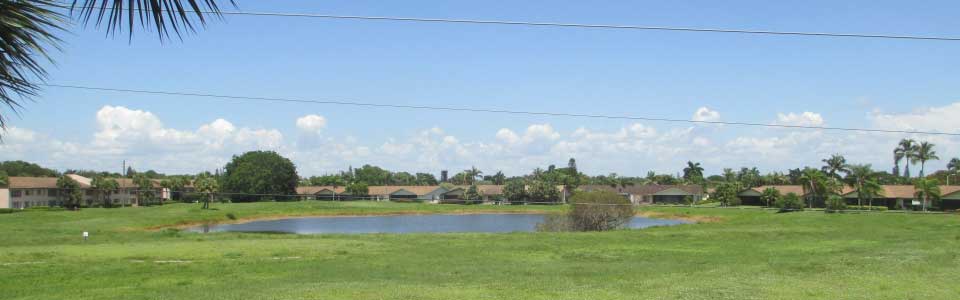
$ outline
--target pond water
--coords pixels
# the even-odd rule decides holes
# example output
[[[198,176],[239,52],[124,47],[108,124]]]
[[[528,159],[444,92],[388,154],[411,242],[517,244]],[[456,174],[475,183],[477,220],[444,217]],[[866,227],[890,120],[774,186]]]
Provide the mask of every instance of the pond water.
[[[186,231],[195,232],[265,232],[307,234],[334,233],[384,233],[451,232],[526,232],[535,231],[536,225],[544,221],[544,215],[536,214],[473,214],[471,215],[408,215],[386,216],[317,217],[256,221],[238,224],[205,225],[191,228]],[[632,229],[683,224],[688,222],[675,220],[634,217],[627,227]]]

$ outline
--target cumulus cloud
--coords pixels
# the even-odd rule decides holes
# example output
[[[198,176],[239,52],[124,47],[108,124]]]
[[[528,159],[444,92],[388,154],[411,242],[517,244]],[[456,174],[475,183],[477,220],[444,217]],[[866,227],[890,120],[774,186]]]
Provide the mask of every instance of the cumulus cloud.
[[[799,113],[794,113],[778,113],[777,120],[775,124],[781,125],[800,126],[823,126],[825,123],[823,118],[820,113],[807,112]]]
[[[886,129],[901,130],[924,131],[951,132],[960,132],[960,102],[956,102],[945,106],[925,108],[906,113],[884,113],[877,111],[872,112],[870,116],[875,127]]]
[[[221,167],[232,155],[252,150],[274,150],[292,159],[303,175],[328,173],[364,164],[375,164],[389,169],[416,172],[437,172],[443,169],[454,171],[476,166],[486,171],[502,170],[509,174],[523,174],[536,167],[562,163],[574,156],[584,171],[592,173],[618,172],[622,174],[641,175],[651,170],[673,173],[679,170],[687,160],[703,162],[709,174],[726,167],[757,166],[764,170],[783,170],[805,165],[817,165],[822,158],[834,153],[846,155],[857,163],[873,163],[879,170],[890,164],[889,151],[876,150],[892,148],[903,135],[792,129],[775,130],[727,126],[705,129],[701,126],[654,126],[642,123],[632,123],[611,129],[600,129],[583,126],[571,132],[560,132],[551,124],[533,124],[519,128],[501,128],[476,137],[465,137],[439,127],[424,128],[407,136],[390,137],[380,141],[363,138],[318,135],[327,125],[327,120],[320,115],[307,115],[296,119],[300,140],[288,141],[278,129],[247,127],[219,118],[193,129],[168,127],[155,113],[118,106],[105,106],[95,114],[96,131],[82,141],[62,141],[31,129],[12,127],[6,131],[0,150],[5,159],[25,159],[48,165],[78,168],[114,169],[121,159],[139,169],[152,168],[167,172],[187,173]],[[875,112],[867,115],[876,128],[956,130],[960,125],[953,117],[960,109],[960,103],[897,114]],[[819,113],[781,113],[774,116],[776,124],[821,126],[827,122]],[[960,141],[948,137],[910,136],[936,143],[940,153],[957,153],[960,149]],[[695,120],[718,120],[720,114],[705,107],[693,114]],[[302,144],[304,138],[315,140],[318,144]],[[935,168],[939,162],[931,162],[928,167]]]
[[[707,107],[701,107],[696,110],[691,119],[691,120],[699,122],[714,122],[720,120],[720,113],[716,111],[712,110]]]
[[[325,128],[327,124],[327,120],[322,116],[314,114],[310,114],[299,118],[296,121],[296,126],[302,131],[310,133],[319,134]]]

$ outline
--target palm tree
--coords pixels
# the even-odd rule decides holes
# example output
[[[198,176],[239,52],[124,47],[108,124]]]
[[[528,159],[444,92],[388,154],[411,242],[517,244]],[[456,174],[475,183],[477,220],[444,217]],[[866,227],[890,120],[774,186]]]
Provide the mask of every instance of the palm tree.
[[[915,157],[916,145],[915,147],[916,142],[912,139],[902,139],[899,143],[897,148],[894,151],[895,159],[895,163],[898,163],[900,159],[905,159],[904,177],[910,178],[910,174],[909,167],[913,162],[913,158]],[[900,174],[895,174],[898,176]]]
[[[919,161],[921,165],[921,169],[919,174],[920,178],[924,178],[924,172],[925,162],[932,160],[937,160],[941,159],[937,155],[937,153],[933,149],[935,145],[931,143],[925,141],[922,142],[916,147],[915,156],[916,161]]]
[[[822,167],[822,171],[835,178],[840,178],[839,173],[847,173],[847,165],[845,157],[839,154],[833,154],[830,158],[822,160],[826,165]]]
[[[884,195],[884,191],[883,186],[878,181],[874,180],[868,180],[863,183],[862,187],[858,191],[858,196],[868,200],[868,206],[872,207],[872,200],[876,198]]]
[[[216,193],[218,193],[220,189],[218,181],[213,177],[206,173],[202,173],[198,175],[194,182],[194,186],[198,192],[203,195],[203,202],[202,209],[209,209],[210,202],[214,200]]]
[[[814,200],[819,199],[833,189],[832,187],[831,179],[823,172],[819,170],[811,168],[803,169],[803,172],[799,180],[802,185],[804,192],[809,195],[808,198],[808,206],[812,209]]]
[[[104,208],[108,208],[112,206],[112,204],[109,197],[111,194],[119,189],[119,183],[114,179],[102,176],[94,177],[91,183],[91,187],[96,190]]]
[[[858,192],[858,207],[862,207],[862,201],[866,198],[863,191],[866,184],[873,178],[875,173],[870,164],[862,164],[858,165],[850,165],[847,167],[848,171],[848,184]]]
[[[45,0],[19,1],[0,1],[0,70],[0,104],[8,106],[15,114],[21,106],[21,101],[36,96],[40,90],[40,85],[48,75],[42,61],[52,61],[49,49],[60,50],[61,42],[57,35],[64,32],[69,18],[58,9],[70,9],[71,15],[85,23],[92,23],[97,27],[102,27],[111,35],[126,28],[131,39],[136,26],[155,27],[161,40],[169,39],[171,29],[178,38],[182,32],[195,31],[195,24],[206,25],[208,12],[220,17],[220,5],[224,0],[75,0],[68,8],[59,1]],[[5,117],[0,113],[0,128],[6,128]],[[233,0],[227,0],[234,6]]]
[[[139,173],[134,176],[132,180],[133,184],[137,186],[137,197],[136,204],[137,206],[142,205],[143,199],[149,198],[153,196],[152,189],[154,188],[153,181],[145,175]]]
[[[694,163],[688,160],[687,165],[683,170],[683,178],[688,181],[696,183],[702,182],[703,178],[703,174],[704,168],[702,168],[700,163]]]
[[[947,176],[948,182],[949,185],[949,176],[953,175],[954,176],[960,175],[960,158],[952,158],[947,165],[948,177]],[[948,174],[951,173],[953,174]]]
[[[767,187],[767,188],[763,190],[761,196],[761,200],[763,200],[766,206],[769,207],[777,201],[781,196],[781,195],[780,191],[772,187]]]
[[[608,183],[611,187],[618,188],[618,192],[622,194],[622,190],[628,186],[633,186],[635,183],[627,177],[621,176],[615,173],[611,173],[608,177]]]
[[[921,178],[916,181],[914,185],[915,191],[915,196],[922,200],[923,211],[927,211],[928,203],[931,200],[935,200],[940,198],[941,194],[939,184],[936,179],[931,179]]]

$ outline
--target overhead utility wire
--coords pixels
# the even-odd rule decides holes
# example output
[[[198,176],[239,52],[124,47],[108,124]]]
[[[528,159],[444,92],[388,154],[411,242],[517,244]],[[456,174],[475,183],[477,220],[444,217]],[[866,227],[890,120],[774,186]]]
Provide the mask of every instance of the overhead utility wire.
[[[324,14],[245,11],[206,11],[186,10],[185,13],[193,13],[250,16],[312,18],[329,19],[377,21],[444,23],[487,25],[498,25],[574,28],[626,30],[663,31],[742,34],[765,35],[855,38],[918,40],[941,41],[960,41],[960,37],[883,34],[845,33],[790,31],[759,30],[714,28],[655,26],[603,24],[568,23],[496,20],[403,17],[383,16],[340,15]],[[103,8],[95,7],[99,9],[114,10],[110,7]],[[69,9],[69,6],[54,5],[56,6]],[[90,8],[88,7],[74,7],[78,9]],[[143,9],[133,9],[139,11]],[[167,11],[163,9],[159,11]]]
[[[778,128],[805,129],[885,133],[937,135],[948,136],[960,136],[960,133],[905,130],[871,129],[863,128],[796,125],[722,121],[710,121],[637,116],[589,114],[554,112],[495,109],[481,108],[391,104],[326,100],[316,100],[270,97],[239,96],[204,93],[200,93],[148,90],[113,88],[55,84],[39,84],[44,86],[73,89],[146,94],[158,95],[199,97],[225,101],[257,101],[333,105],[428,110],[468,112],[509,114],[518,115],[529,115],[559,117],[572,117],[602,119],[610,119],[682,123],[743,126]]]

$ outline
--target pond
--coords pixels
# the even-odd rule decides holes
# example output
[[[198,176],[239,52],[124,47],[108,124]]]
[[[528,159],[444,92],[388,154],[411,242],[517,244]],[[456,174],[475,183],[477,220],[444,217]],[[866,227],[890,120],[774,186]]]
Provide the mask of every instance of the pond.
[[[535,231],[536,225],[544,221],[544,215],[538,214],[469,214],[465,215],[415,215],[326,217],[295,218],[257,221],[235,224],[204,225],[187,229],[192,232],[264,232],[306,234],[337,233],[431,233],[454,232],[526,232]],[[627,227],[636,229],[641,228],[684,224],[689,222],[675,220],[634,217]]]

